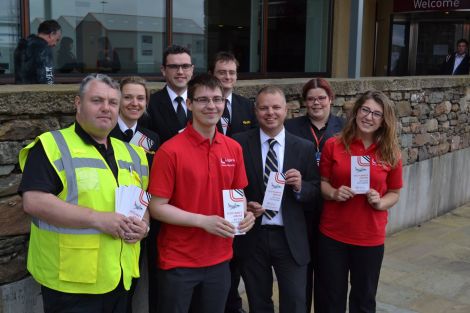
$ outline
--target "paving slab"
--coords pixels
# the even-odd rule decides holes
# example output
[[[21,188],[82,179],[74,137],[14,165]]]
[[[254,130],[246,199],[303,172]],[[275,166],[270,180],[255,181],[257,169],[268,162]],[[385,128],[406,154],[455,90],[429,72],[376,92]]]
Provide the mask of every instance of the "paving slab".
[[[382,268],[377,297],[377,313],[470,313],[470,202],[442,216],[419,225],[388,236],[385,245],[385,255]],[[278,290],[276,281],[273,286],[273,298],[277,313],[278,309]],[[243,307],[248,311],[246,297],[242,288]]]

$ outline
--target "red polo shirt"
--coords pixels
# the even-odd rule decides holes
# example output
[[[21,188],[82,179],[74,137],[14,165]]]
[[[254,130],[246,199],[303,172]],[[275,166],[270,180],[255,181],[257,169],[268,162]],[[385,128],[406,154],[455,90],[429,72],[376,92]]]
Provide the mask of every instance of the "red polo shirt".
[[[185,211],[207,215],[215,215],[224,216],[222,189],[238,189],[246,187],[247,182],[241,146],[235,141],[217,132],[211,145],[208,139],[202,137],[190,124],[184,131],[163,144],[156,153],[152,167],[150,178],[149,192],[154,196],[169,199],[169,203]],[[179,226],[162,223],[158,237],[159,265],[160,269],[169,269],[177,267],[204,267],[214,265],[232,259],[232,239],[213,235],[200,228]]]
[[[388,216],[388,211],[380,211],[375,209],[369,204],[365,195],[359,194],[345,202],[331,201],[325,201],[320,223],[320,231],[325,235],[341,242],[362,246],[374,246],[383,244],[385,240],[385,232]],[[382,197],[390,189],[399,189],[403,186],[402,177],[402,160],[393,168],[380,164],[376,158],[376,144],[372,145],[366,149],[361,140],[354,140],[350,147],[350,153],[347,152],[340,139],[336,137],[332,137],[326,142],[322,152],[320,164],[320,176],[327,178],[334,188],[338,188],[342,185],[351,186],[351,155],[356,156],[370,155],[371,159],[370,174],[370,188],[377,190]]]

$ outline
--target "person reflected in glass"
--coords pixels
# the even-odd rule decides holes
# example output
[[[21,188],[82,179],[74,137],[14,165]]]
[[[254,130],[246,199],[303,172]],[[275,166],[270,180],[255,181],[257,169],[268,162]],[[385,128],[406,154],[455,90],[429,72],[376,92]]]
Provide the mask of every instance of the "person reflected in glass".
[[[345,313],[348,294],[348,279],[350,283],[349,304],[349,312],[376,312],[376,295],[384,251],[385,233],[389,209],[398,202],[400,191],[403,185],[402,176],[402,164],[397,135],[397,121],[392,103],[381,91],[368,91],[356,101],[341,133],[327,140],[324,146],[320,162],[321,188],[324,204],[320,222],[318,265],[319,283],[322,289],[319,305],[320,312],[337,313]],[[366,184],[360,185],[351,181],[360,174]]]
[[[100,37],[98,40],[98,44],[99,50],[97,58],[97,68],[98,72],[103,73],[115,73],[120,71],[121,67],[120,59],[118,54],[112,46],[108,37]]]
[[[76,57],[73,52],[73,39],[69,37],[63,37],[60,42],[60,46],[57,52],[57,59],[58,71],[62,73],[70,73],[74,71],[83,72],[83,67],[84,67],[83,63],[78,63]]]
[[[302,89],[302,98],[307,110],[306,115],[287,120],[285,124],[286,129],[293,134],[308,140],[314,144],[316,153],[315,158],[319,164],[321,152],[324,144],[328,139],[341,131],[344,125],[344,119],[331,113],[331,109],[335,96],[334,92],[328,81],[322,78],[313,78],[306,83]],[[306,312],[310,313],[312,304],[312,288],[315,293],[314,298],[318,299],[318,293],[321,292],[321,286],[317,286],[318,280],[315,280],[315,288],[313,288],[314,282],[314,268],[316,268],[316,264],[318,252],[317,248],[318,234],[318,228],[322,206],[321,199],[317,199],[316,204],[316,209],[312,211],[305,211],[311,256],[311,261],[308,267],[307,286],[307,305]],[[316,308],[318,301],[313,301]]]

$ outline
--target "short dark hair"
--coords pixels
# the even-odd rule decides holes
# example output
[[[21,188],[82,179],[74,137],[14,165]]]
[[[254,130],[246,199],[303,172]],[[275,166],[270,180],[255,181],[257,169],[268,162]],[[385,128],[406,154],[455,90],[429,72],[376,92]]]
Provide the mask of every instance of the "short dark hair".
[[[330,99],[332,101],[333,101],[335,96],[331,86],[330,85],[325,79],[321,78],[314,78],[310,80],[303,86],[302,91],[302,96],[304,100],[306,100],[308,92],[312,89],[320,88],[324,90]]]
[[[459,45],[461,43],[465,43],[468,48],[469,44],[469,43],[466,39],[462,38],[457,41],[457,45]]]
[[[189,55],[191,58],[191,54],[189,49],[185,47],[177,45],[171,45],[166,48],[163,54],[162,65],[165,66],[166,66],[167,56],[171,54],[181,54],[185,53]]]
[[[61,30],[61,27],[59,23],[55,20],[45,20],[39,25],[38,30],[38,34],[49,34],[54,33]]]
[[[214,76],[207,73],[203,73],[193,77],[188,83],[188,88],[187,93],[188,99],[193,100],[196,89],[200,87],[206,87],[213,90],[219,88],[223,96],[223,88],[222,84],[219,79]]]
[[[212,63],[211,62],[210,72],[214,74],[215,66],[217,62],[229,62],[231,61],[235,63],[236,65],[237,70],[239,66],[239,63],[233,53],[225,51],[219,51],[215,56]]]

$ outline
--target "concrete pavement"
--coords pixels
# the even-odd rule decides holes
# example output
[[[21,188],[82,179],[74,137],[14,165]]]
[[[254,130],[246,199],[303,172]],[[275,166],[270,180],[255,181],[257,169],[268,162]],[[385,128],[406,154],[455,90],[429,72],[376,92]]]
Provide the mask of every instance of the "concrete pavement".
[[[460,207],[446,214],[415,227],[410,228],[394,234],[388,237],[385,244],[385,255],[382,268],[377,298],[377,313],[470,313],[470,202]],[[278,313],[277,283],[273,287],[275,306]],[[245,308],[247,308],[246,295],[242,293]]]

